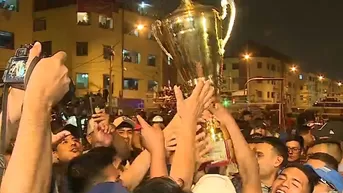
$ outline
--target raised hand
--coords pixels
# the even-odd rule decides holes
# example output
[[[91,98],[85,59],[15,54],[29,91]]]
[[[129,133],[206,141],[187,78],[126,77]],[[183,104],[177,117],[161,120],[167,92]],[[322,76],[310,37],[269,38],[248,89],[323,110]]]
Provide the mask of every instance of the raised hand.
[[[52,134],[52,146],[55,146],[56,145],[65,138],[70,135],[70,132],[65,130],[62,131],[56,134]]]
[[[174,89],[175,94],[177,101],[177,110],[182,119],[187,118],[185,119],[197,120],[201,115],[205,109],[207,109],[214,100],[213,98],[214,92],[214,88],[211,86],[209,81],[203,82],[201,79],[197,84],[190,97],[186,99],[183,98],[183,94],[179,87],[175,86]]]
[[[109,124],[109,116],[106,112],[105,114],[105,110],[101,109],[103,110],[98,111],[97,113],[92,115],[92,118],[94,122],[98,123],[98,124],[103,132],[108,134],[114,131],[110,129]]]
[[[44,58],[39,61],[36,66],[31,75],[26,88],[25,99],[26,97],[35,98],[42,103],[47,105],[51,107],[60,101],[69,89],[70,80],[68,76],[68,69],[64,64],[67,58],[67,56],[65,52],[60,51],[53,56],[48,58]],[[38,42],[36,42],[30,52],[28,65],[33,58],[39,54],[41,50],[41,44]]]
[[[154,152],[160,153],[165,151],[164,148],[165,148],[164,144],[165,144],[164,136],[162,130],[156,127],[153,127],[148,124],[142,117],[138,115],[137,118],[142,128],[141,133],[144,140],[144,145],[147,150],[151,153],[156,153]]]

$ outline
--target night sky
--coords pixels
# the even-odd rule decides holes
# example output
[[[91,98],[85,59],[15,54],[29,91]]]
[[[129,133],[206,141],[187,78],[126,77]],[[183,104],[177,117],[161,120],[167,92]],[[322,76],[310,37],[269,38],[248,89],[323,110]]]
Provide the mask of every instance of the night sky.
[[[250,39],[268,46],[276,50],[292,57],[303,70],[318,73],[322,73],[332,78],[343,80],[343,20],[343,0],[236,0],[238,11],[236,23],[233,31],[232,38],[229,42],[229,48],[234,49],[239,45]],[[168,2],[167,11],[171,11],[179,4],[180,0],[154,0]],[[206,4],[219,4],[221,0],[199,0],[197,1]]]

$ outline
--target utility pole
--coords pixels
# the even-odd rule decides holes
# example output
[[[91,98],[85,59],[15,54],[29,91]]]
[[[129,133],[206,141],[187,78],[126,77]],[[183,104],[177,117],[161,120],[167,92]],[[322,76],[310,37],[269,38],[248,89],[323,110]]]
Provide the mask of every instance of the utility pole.
[[[110,83],[109,88],[109,97],[108,101],[109,103],[110,113],[112,113],[112,106],[113,90],[113,80],[112,76],[113,72],[113,59],[115,54],[114,47],[115,46],[112,46],[109,51],[110,58],[109,63],[109,85]]]

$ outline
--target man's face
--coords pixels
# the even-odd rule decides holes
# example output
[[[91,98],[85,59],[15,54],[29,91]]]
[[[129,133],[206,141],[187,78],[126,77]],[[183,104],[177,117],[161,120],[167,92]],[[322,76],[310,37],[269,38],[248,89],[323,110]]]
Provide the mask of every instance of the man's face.
[[[325,184],[321,182],[319,182],[314,188],[314,189],[313,193],[327,193],[334,190],[335,189],[333,189],[328,185]]]
[[[82,154],[83,150],[83,148],[79,140],[73,136],[71,135],[69,135],[57,145],[56,153],[57,157],[60,162],[68,162],[72,159]]]
[[[299,160],[301,155],[301,148],[299,142],[295,141],[290,141],[286,143],[286,145],[288,149],[288,160],[289,162],[293,162]]]
[[[246,114],[248,115],[244,115],[243,119],[245,120],[243,121],[251,121],[252,119],[252,118],[251,114]]]
[[[298,168],[290,167],[291,168],[287,168],[281,172],[277,178],[273,183],[272,188],[272,193],[307,193],[310,191],[309,182],[307,176],[300,170]]]
[[[270,144],[264,143],[259,143],[255,145],[255,149],[258,163],[259,165],[259,173],[261,177],[268,177],[272,175],[277,171],[279,167],[282,162],[282,157],[280,160],[280,158],[273,149],[273,148]]]
[[[117,128],[116,131],[121,137],[123,137],[126,142],[131,148],[132,141],[133,129],[131,128],[123,127],[121,128]]]
[[[262,128],[256,128],[252,130],[252,134],[261,134],[262,136],[266,136],[267,132],[266,133],[266,129]]]

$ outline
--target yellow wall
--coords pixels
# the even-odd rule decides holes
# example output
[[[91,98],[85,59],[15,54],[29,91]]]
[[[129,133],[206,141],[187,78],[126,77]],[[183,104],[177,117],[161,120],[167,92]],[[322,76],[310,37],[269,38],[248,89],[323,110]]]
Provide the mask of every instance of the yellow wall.
[[[113,61],[113,73],[114,87],[113,96],[118,98],[121,88],[121,62],[122,56],[121,51],[122,13],[113,13],[114,25],[114,29],[103,29],[98,26],[99,15],[95,13],[90,14],[91,26],[83,26],[77,25],[77,16],[76,5],[71,6],[36,12],[33,18],[45,18],[47,23],[47,29],[44,31],[34,32],[33,38],[42,41],[52,41],[52,49],[53,53],[62,50],[66,52],[68,56],[67,65],[69,67],[71,76],[75,82],[76,73],[89,73],[89,89],[78,89],[76,93],[80,95],[88,92],[96,92],[103,88],[103,74],[109,74],[109,61],[104,59],[101,55],[103,54],[103,45],[115,46],[114,49],[116,54]],[[162,51],[154,40],[149,40],[148,36],[152,19],[144,17],[132,12],[125,11],[125,23],[128,23],[128,27],[134,29],[138,23],[146,26],[140,33],[139,37],[128,35],[124,35],[124,49],[141,53],[141,64],[128,63],[124,63],[125,69],[123,77],[139,79],[139,88],[137,91],[129,90],[124,90],[124,98],[137,98],[145,100],[146,107],[152,106],[152,99],[147,96],[153,96],[147,92],[147,87],[148,80],[154,80],[160,83],[162,82]],[[76,42],[88,42],[88,56],[76,56]],[[156,67],[147,66],[147,60],[148,54],[152,54],[156,56]]]
[[[3,31],[13,32],[15,40],[14,41],[16,49],[23,44],[32,43],[32,36],[33,28],[32,30],[33,25],[32,20],[32,7],[33,5],[32,0],[27,0],[23,1],[19,1],[19,12],[9,11],[4,10],[0,8],[0,30]],[[14,50],[0,48],[0,69],[4,69],[6,66],[9,58],[14,55]],[[6,14],[10,17],[5,17]]]

